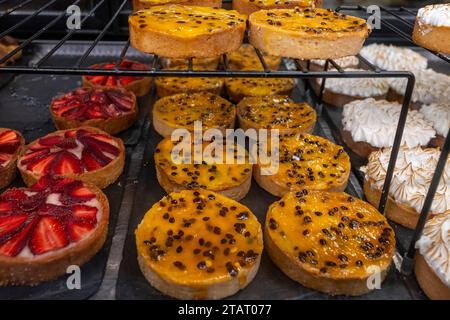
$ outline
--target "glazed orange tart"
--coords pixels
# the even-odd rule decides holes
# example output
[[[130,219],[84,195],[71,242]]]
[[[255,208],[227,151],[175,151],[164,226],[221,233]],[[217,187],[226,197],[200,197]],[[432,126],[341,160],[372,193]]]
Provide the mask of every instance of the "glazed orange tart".
[[[133,13],[129,18],[130,40],[133,47],[143,52],[151,53],[170,58],[210,58],[237,50],[242,43],[246,25],[246,17],[233,10],[195,6],[171,5],[153,7]]]
[[[232,6],[234,10],[236,10],[243,14],[249,15],[254,12],[261,10],[271,9],[294,8],[298,7],[305,8],[313,8],[321,6],[322,0],[233,0]]]
[[[252,173],[252,164],[249,163],[247,151],[243,148],[235,144],[232,149],[233,155],[233,163],[227,163],[225,151],[231,150],[224,140],[222,148],[223,153],[222,160],[218,159],[218,154],[205,154],[202,158],[201,163],[194,163],[194,157],[182,161],[183,154],[180,152],[174,160],[172,153],[176,146],[183,142],[178,141],[174,142],[170,138],[166,138],[159,143],[155,151],[154,159],[155,159],[157,177],[160,184],[167,193],[176,192],[186,189],[207,189],[219,193],[232,199],[238,201],[245,197],[250,188]],[[194,139],[190,139],[189,148],[188,152],[193,156],[195,153],[195,143]],[[201,146],[202,154],[211,142],[203,141]]]
[[[109,205],[106,196],[94,185],[71,179],[45,176],[29,188],[12,188],[0,195],[0,285],[33,285],[54,279],[65,274],[67,269],[71,264],[80,266],[90,260],[101,248],[106,240],[109,218]]]
[[[290,96],[294,88],[295,83],[293,79],[285,78],[229,78],[225,80],[225,85],[227,93],[230,99],[236,103],[240,101],[245,97],[258,97],[276,95],[283,95]]]
[[[227,55],[228,61],[228,68],[232,70],[249,70],[251,71],[258,70],[262,71],[264,69],[262,64],[253,46],[249,44],[243,44],[239,49]],[[269,70],[277,70],[281,63],[281,57],[272,56],[262,53],[263,58]]]
[[[29,186],[35,183],[38,179],[47,174],[75,179],[94,184],[100,188],[104,188],[112,183],[119,177],[123,170],[125,159],[125,148],[121,139],[110,136],[105,132],[93,127],[81,127],[77,129],[73,129],[57,131],[34,141],[25,147],[18,160],[18,167],[25,183]]]
[[[98,75],[84,75],[82,78],[83,86],[88,87],[93,87],[102,86],[123,88],[134,93],[138,97],[146,95],[150,89],[152,81],[150,77],[122,76]],[[122,60],[118,66],[118,69],[123,70],[129,70],[142,71],[149,70],[149,66],[140,62],[128,60]],[[94,69],[115,69],[117,63],[113,62],[107,62],[93,65],[88,68]]]
[[[222,0],[133,0],[133,10],[135,11],[144,9],[148,9],[153,6],[157,6],[173,4],[179,4],[193,6],[203,6],[220,8],[222,5]]]
[[[251,14],[249,18],[250,26],[250,43],[257,48],[271,55],[302,59],[334,59],[358,54],[369,34],[370,30],[364,19],[343,14],[327,9],[294,8],[296,9],[284,9],[262,10]]]
[[[415,275],[420,286],[429,298],[435,300],[450,300],[450,265],[449,261],[450,251],[450,244],[449,240],[450,232],[450,210],[445,214],[437,216],[427,222],[424,228],[422,236],[416,243],[417,252],[415,262]]]
[[[352,296],[361,295],[371,291],[367,281],[369,277],[378,275],[380,280],[384,280],[390,267],[395,249],[395,235],[386,218],[370,205],[345,193],[335,193],[303,190],[286,194],[283,198],[270,206],[267,213],[265,228],[266,241],[265,245],[268,253],[273,262],[289,277],[306,287],[332,295],[348,295]]]
[[[210,93],[219,95],[223,92],[224,81],[222,78],[204,77],[158,77],[155,81],[156,89],[157,93],[160,98],[181,93],[209,92]],[[185,68],[181,67],[174,67],[170,70],[185,70]],[[196,66],[193,70],[198,70]]]
[[[21,134],[15,130],[4,128],[0,128],[0,188],[3,188],[9,185],[13,181],[16,176],[17,170],[17,160],[23,146],[24,146],[25,142]]]
[[[261,226],[250,210],[243,205],[222,195],[206,190],[185,190],[178,193],[172,193],[159,201],[147,212],[135,232],[139,266],[142,272],[149,283],[164,294],[180,299],[220,299],[234,294],[248,285],[253,279],[258,271],[263,245]]]
[[[266,96],[264,97],[245,97],[237,106],[237,111],[240,128],[246,130],[250,128],[259,129],[278,129],[280,135],[288,135],[303,132],[308,133],[312,133],[317,117],[315,110],[308,103],[297,103],[286,96]]]
[[[165,97],[157,101],[153,108],[153,124],[155,129],[161,136],[166,137],[171,136],[173,130],[183,128],[193,132],[195,121],[201,121],[203,130],[214,128],[221,130],[225,134],[226,128],[234,128],[236,112],[236,107],[232,104],[219,96],[205,92],[201,93],[181,94]]]
[[[280,137],[278,150],[279,156],[279,163],[276,171],[270,174],[263,174],[262,170],[274,164],[263,164],[258,161],[254,168],[254,178],[259,185],[268,192],[276,196],[281,197],[290,191],[302,189],[318,190],[339,192],[345,190],[349,178],[351,166],[349,157],[342,147],[335,144],[324,138],[304,133]]]
[[[137,119],[138,115],[138,109],[136,101],[136,96],[131,92],[117,88],[96,87],[92,88],[78,88],[72,91],[57,97],[53,99],[50,105],[50,113],[56,128],[60,130],[69,129],[85,126],[89,126],[98,128],[110,134],[115,134],[125,130],[132,126]]]
[[[438,4],[425,6],[424,8],[419,9],[415,23],[412,38],[417,44],[431,50],[448,54],[450,54],[450,3],[446,3],[442,4]]]

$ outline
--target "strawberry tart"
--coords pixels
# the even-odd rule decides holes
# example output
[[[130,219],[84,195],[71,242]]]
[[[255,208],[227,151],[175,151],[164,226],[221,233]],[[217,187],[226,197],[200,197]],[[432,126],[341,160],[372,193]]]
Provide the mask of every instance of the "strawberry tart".
[[[436,138],[432,139],[430,143],[431,146],[436,147],[442,148],[450,126],[450,101],[446,103],[436,104],[423,105],[419,111],[424,115],[425,119],[433,123],[433,128],[436,130],[437,134]]]
[[[389,196],[386,208],[386,214],[388,218],[408,228],[415,228],[432,178],[440,155],[440,150],[436,148],[424,148],[418,147],[410,149],[403,147],[400,148],[389,192]],[[391,154],[391,148],[386,148],[371,154],[367,166],[360,169],[365,173],[364,189],[367,200],[374,206],[378,206],[386,175],[387,169]],[[443,214],[450,209],[450,159],[449,159],[437,189],[430,211],[431,215]]]
[[[57,129],[61,130],[75,128],[83,126],[92,126],[103,130],[111,134],[115,134],[125,130],[132,126],[138,117],[138,109],[135,95],[131,92],[118,88],[96,87],[98,88],[78,88],[70,92],[57,97],[53,99],[50,105],[50,113]]]
[[[119,177],[123,170],[125,161],[125,148],[121,139],[113,137],[102,131],[96,128],[90,127],[79,127],[81,128],[57,131],[34,141],[25,147],[18,160],[18,167],[25,183],[29,186],[35,183],[38,179],[47,174],[77,179],[94,184],[100,188],[104,188],[111,184]]]
[[[24,144],[24,140],[21,134],[14,130],[4,128],[0,128],[0,188],[3,188],[10,184],[16,175],[17,169],[16,165],[19,154]]]
[[[392,147],[397,127],[402,106],[395,102],[389,102],[385,100],[376,100],[372,98],[361,100],[356,100],[344,105],[342,121],[343,127],[341,133],[342,138],[346,145],[356,154],[364,158],[368,157],[370,153],[384,147]],[[432,123],[426,120],[422,114],[415,110],[410,110],[407,117],[401,144],[411,148],[419,146],[426,146],[436,136],[436,132],[433,128]]]
[[[46,176],[29,188],[12,188],[0,195],[0,285],[33,285],[54,279],[65,274],[68,266],[73,265],[82,265],[91,259],[101,248],[106,240],[109,218],[109,205],[106,197],[101,190],[93,185],[72,179]]]
[[[100,75],[85,75],[82,77],[83,85],[87,87],[106,86],[123,88],[134,93],[138,97],[146,95],[150,89],[152,81],[150,77],[122,76]],[[122,60],[118,67],[119,70],[129,70],[142,71],[149,70],[149,66],[140,62],[128,60]],[[89,67],[95,69],[113,69],[117,66],[115,62],[108,62],[106,63],[96,64]]]

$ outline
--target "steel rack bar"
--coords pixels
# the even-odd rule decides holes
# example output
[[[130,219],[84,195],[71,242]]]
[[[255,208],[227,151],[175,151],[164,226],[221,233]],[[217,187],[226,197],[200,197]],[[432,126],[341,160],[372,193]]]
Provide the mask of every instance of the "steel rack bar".
[[[152,72],[156,72],[158,70],[159,66],[159,61],[160,59],[158,55],[154,55],[153,58],[151,70]]]
[[[324,94],[326,78],[324,77],[321,82],[319,95],[318,96],[318,103],[321,104],[323,99],[323,94]],[[327,72],[328,70],[329,64],[329,60],[326,60],[324,66],[324,72]]]
[[[222,57],[223,64],[224,70],[224,71],[228,70],[229,67],[228,58],[227,54],[223,54]]]
[[[0,58],[0,65],[5,62],[12,57],[17,53],[23,49],[34,40],[53,26],[69,13],[65,12],[67,11],[63,11],[55,18],[47,24],[32,36],[24,41],[16,48],[4,56],[5,57]],[[81,0],[77,0],[72,4],[74,5],[78,4]]]
[[[302,61],[299,59],[293,59],[295,64],[296,68],[303,73],[307,73],[308,71],[308,69],[301,65]]]
[[[15,11],[25,6],[34,0],[27,0],[25,1],[24,1],[15,6],[12,7],[6,10],[5,11],[4,13],[0,14],[0,18],[2,18],[9,15]]]
[[[328,59],[328,62],[332,64],[335,69],[339,71],[337,72],[343,73],[344,71],[345,70],[341,68],[334,60],[330,59]]]
[[[76,67],[80,67],[85,61],[95,47],[100,41],[117,18],[121,11],[128,1],[127,0],[123,0],[121,4],[113,16],[108,22],[97,37],[92,44],[77,62],[75,65]]]
[[[119,58],[116,63],[114,69],[116,70],[120,69],[120,65],[124,58],[129,48],[130,44],[130,40],[128,39],[123,48],[121,51]]]
[[[265,60],[260,50],[256,48],[255,47],[255,51],[263,67],[263,70],[266,72],[270,72],[270,69],[269,69]]]
[[[0,5],[6,3],[7,2],[12,0],[0,0]]]
[[[357,54],[356,57],[365,65],[370,69],[375,72],[378,73],[382,70],[371,63],[369,61],[359,54]]]
[[[399,21],[408,26],[412,28],[415,25],[409,21],[405,20],[402,16],[394,12],[393,11],[393,10],[385,8],[386,7],[380,7],[381,10],[390,14],[398,19],[398,21]]]
[[[193,58],[189,58],[188,61],[188,71],[192,71],[193,69]]]
[[[442,151],[439,158],[436,168],[424,201],[424,204],[421,211],[417,225],[415,229],[407,252],[404,257],[404,259],[401,270],[404,275],[408,275],[412,274],[413,266],[413,262],[415,251],[415,244],[419,239],[422,233],[429,215],[430,209],[437,189],[443,173],[445,169],[446,164],[450,150],[450,128],[449,128]]]
[[[66,41],[70,39],[72,35],[82,29],[72,29],[42,58],[35,64],[35,68],[40,68],[44,62],[48,60],[56,51],[66,43]],[[102,0],[96,4],[80,22],[80,26],[82,26],[87,19],[92,16],[95,12],[105,1],[106,0]]]

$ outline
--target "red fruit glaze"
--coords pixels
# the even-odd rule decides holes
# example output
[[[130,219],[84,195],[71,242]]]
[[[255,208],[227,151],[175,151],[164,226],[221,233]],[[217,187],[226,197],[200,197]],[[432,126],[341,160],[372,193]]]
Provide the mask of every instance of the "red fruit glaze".
[[[6,166],[13,157],[16,152],[20,146],[20,138],[18,134],[13,130],[7,129],[0,132],[0,169]]]
[[[111,86],[124,87],[129,84],[136,81],[140,80],[144,77],[120,76],[96,75],[89,75],[85,78],[96,86]],[[149,67],[147,65],[134,61],[127,60],[123,60],[120,64],[119,69],[126,70],[149,70]],[[103,63],[90,66],[90,68],[99,69],[114,69],[117,63]]]
[[[134,102],[134,97],[130,92],[113,88],[78,88],[54,99],[51,104],[51,109],[57,116],[72,120],[85,121],[95,119],[106,119],[118,117],[128,113],[133,112]]]
[[[85,204],[95,198],[95,194],[90,191],[81,181],[71,179],[57,178],[49,176],[45,176],[29,189],[11,189],[0,195],[0,255],[12,257],[17,256],[27,247],[32,254],[37,255],[63,248],[88,236],[97,227],[97,207]]]
[[[27,151],[18,159],[18,165],[41,176],[48,174],[63,176],[69,174],[81,174],[102,168],[107,165],[121,153],[115,140],[110,136],[81,128],[49,135],[37,140],[29,145]]]

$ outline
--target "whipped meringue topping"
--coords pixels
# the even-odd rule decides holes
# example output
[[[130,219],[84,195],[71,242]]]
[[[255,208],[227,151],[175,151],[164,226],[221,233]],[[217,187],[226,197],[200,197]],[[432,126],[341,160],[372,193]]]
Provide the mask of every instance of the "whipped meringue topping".
[[[358,66],[359,64],[359,59],[355,56],[349,56],[341,58],[335,59],[334,60],[338,66],[344,69]],[[321,60],[313,59],[315,60],[311,60],[311,63],[324,67],[325,65],[326,60]],[[330,69],[334,68],[330,63],[329,65]]]
[[[325,83],[325,89],[336,93],[348,95],[350,96],[367,98],[385,95],[389,89],[389,85],[388,81],[384,78],[328,78]],[[365,71],[362,69],[348,68],[347,71]],[[319,78],[315,80],[319,86],[323,80]]]
[[[377,44],[372,44],[362,48],[360,54],[371,63],[384,70],[397,71],[408,70],[423,69],[427,69],[428,62],[426,58],[413,50],[407,48],[403,48],[391,45]]]
[[[410,149],[403,147],[399,150],[398,157],[394,171],[389,194],[392,198],[396,201],[414,208],[417,212],[421,211],[430,184],[440,155],[440,150],[436,148],[424,148],[418,147]],[[370,182],[372,187],[381,190],[383,187],[392,148],[387,148],[372,153],[369,157],[368,164],[360,169],[365,173],[365,179]],[[450,210],[450,158],[449,158],[442,176],[431,207],[431,212],[435,214],[443,213]]]
[[[417,17],[420,24],[421,23],[426,24],[434,26],[445,26],[450,27],[450,3],[446,4],[441,4],[429,5],[419,9]]]
[[[412,102],[416,102],[428,104],[435,103],[447,103],[450,99],[450,76],[436,72],[431,69],[426,69],[424,70],[413,70],[416,80],[412,97]],[[389,83],[392,90],[401,95],[405,93],[407,82],[407,80],[403,78],[390,78]]]
[[[446,214],[437,216],[427,221],[420,239],[416,242],[415,246],[423,257],[429,266],[435,273],[443,283],[450,287],[450,211]]]
[[[440,104],[436,104],[424,105],[421,107],[420,112],[424,115],[425,119],[433,123],[433,127],[440,136],[446,137],[450,126],[450,100],[449,102]]]
[[[356,100],[344,105],[342,123],[345,130],[350,132],[355,142],[366,142],[375,147],[381,148],[384,147],[392,147],[401,110],[401,105],[395,102],[389,102],[385,100],[376,100],[372,98],[361,100]],[[430,140],[436,136],[436,131],[432,128],[432,123],[424,119],[424,115],[419,112],[414,110],[409,110],[402,138],[402,144],[410,147],[423,146],[428,144]]]

